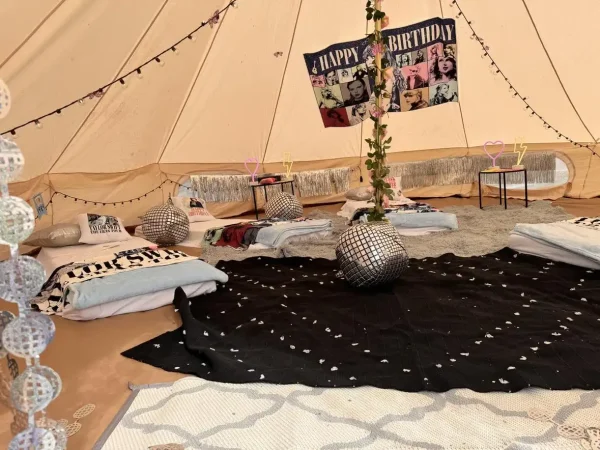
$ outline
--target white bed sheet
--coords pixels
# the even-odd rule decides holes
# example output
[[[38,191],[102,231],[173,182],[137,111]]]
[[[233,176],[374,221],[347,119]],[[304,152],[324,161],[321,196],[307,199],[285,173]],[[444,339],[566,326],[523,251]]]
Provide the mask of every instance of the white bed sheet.
[[[250,220],[238,219],[215,219],[208,221],[190,223],[190,230],[186,239],[177,245],[188,247],[198,248],[200,247],[206,231],[213,228],[217,228],[238,223],[248,222]],[[142,229],[142,225],[135,227],[134,236],[141,238],[145,238]]]
[[[543,258],[557,262],[561,262],[590,269],[600,270],[600,265],[582,256],[568,251],[562,248],[553,246],[530,237],[515,233],[510,233],[508,247],[518,252]]]

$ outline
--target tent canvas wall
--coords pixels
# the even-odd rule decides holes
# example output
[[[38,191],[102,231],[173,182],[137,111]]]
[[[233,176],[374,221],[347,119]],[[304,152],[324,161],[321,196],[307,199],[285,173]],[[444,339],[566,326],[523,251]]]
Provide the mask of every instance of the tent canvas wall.
[[[124,86],[117,84],[101,95],[42,120],[42,129],[31,125],[19,130],[16,139],[27,160],[21,179],[10,187],[13,194],[28,199],[42,191],[46,200],[54,190],[92,201],[113,202],[134,198],[156,188],[167,174],[175,180],[188,173],[245,173],[243,162],[250,157],[259,158],[265,171],[280,171],[284,151],[292,154],[295,170],[360,166],[366,153],[365,137],[371,134],[371,123],[340,129],[323,128],[302,56],[336,43],[358,39],[365,35],[364,0],[237,0],[237,7],[228,9],[213,27],[205,27],[163,59],[164,65],[151,64],[144,68],[142,80],[132,75]],[[125,2],[81,0],[4,0],[0,5],[0,76],[12,90],[13,106],[10,115],[0,122],[2,132],[55,109],[119,77],[174,43],[229,2],[225,0],[132,0]],[[577,142],[589,142],[600,136],[600,91],[594,86],[600,42],[596,35],[596,24],[600,17],[600,3],[596,0],[574,0],[568,4],[538,0],[460,0],[460,5],[514,87],[523,94],[546,121]],[[513,98],[503,77],[493,75],[477,41],[470,39],[472,32],[463,19],[457,19],[461,102],[410,113],[393,114],[387,121],[395,143],[389,161],[413,161],[481,154],[484,141],[501,139],[508,143],[523,135],[531,150],[559,151],[570,169],[570,182],[552,194],[587,198],[600,195],[600,159],[587,150],[574,147],[525,111],[523,103]],[[161,202],[175,187],[167,185],[137,202],[102,207],[56,196],[40,225],[70,220],[80,211],[113,213],[134,224],[146,209]],[[454,17],[458,11],[447,0],[385,1],[391,27],[398,27],[435,17]],[[415,190],[411,195],[471,195],[473,186],[434,186]],[[215,214],[232,215],[249,209],[250,204],[232,203],[213,206]],[[338,195],[307,200],[311,202],[342,199]]]

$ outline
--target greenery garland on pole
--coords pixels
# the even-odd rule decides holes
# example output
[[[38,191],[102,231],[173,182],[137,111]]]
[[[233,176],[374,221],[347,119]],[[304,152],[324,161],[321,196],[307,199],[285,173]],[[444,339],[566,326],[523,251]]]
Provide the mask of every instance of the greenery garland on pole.
[[[386,39],[383,38],[382,31],[389,23],[389,19],[381,9],[381,0],[368,0],[366,5],[367,19],[374,22],[374,32],[368,35],[368,41],[371,48],[371,52],[375,57],[374,66],[369,67],[369,75],[375,79],[374,93],[375,99],[375,104],[370,111],[371,119],[374,123],[373,138],[366,139],[370,149],[367,156],[366,165],[371,175],[371,184],[374,196],[373,201],[375,205],[368,217],[368,221],[385,221],[385,207],[393,197],[393,192],[390,188],[390,184],[385,181],[389,173],[389,169],[386,165],[386,151],[391,148],[392,137],[386,137],[387,131],[387,125],[383,123],[382,117],[386,111],[381,105],[385,98],[388,105],[392,94],[385,88],[394,76],[390,61],[385,57],[388,49]]]

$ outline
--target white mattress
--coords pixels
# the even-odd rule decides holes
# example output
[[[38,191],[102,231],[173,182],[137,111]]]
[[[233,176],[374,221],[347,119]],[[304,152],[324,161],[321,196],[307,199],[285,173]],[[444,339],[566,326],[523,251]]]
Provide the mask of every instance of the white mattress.
[[[206,231],[213,228],[217,228],[238,223],[248,222],[250,220],[236,219],[216,219],[208,221],[190,223],[190,229],[187,239],[177,245],[181,246],[198,248],[200,247]],[[141,238],[145,237],[142,230],[142,226],[141,225],[135,228],[134,236]]]
[[[373,203],[366,201],[346,200],[346,203],[342,207],[341,211],[338,212],[337,215],[345,218],[350,221],[358,209],[365,208],[373,205]],[[403,227],[396,227],[396,229],[400,235],[409,236],[420,236],[429,234],[433,232],[439,232],[448,231],[448,228],[432,226],[430,227],[409,228]],[[392,205],[410,204],[415,202],[405,197],[402,201],[391,202]]]
[[[511,233],[509,237],[509,247],[517,252],[535,256],[558,262],[561,262],[586,268],[600,270],[600,265],[582,256],[559,247],[556,247],[549,244],[521,234]]]
[[[48,278],[56,268],[69,263],[97,260],[105,256],[109,257],[118,252],[153,245],[152,243],[139,237],[133,237],[130,240],[112,243],[93,245],[85,244],[59,248],[42,248],[37,257],[46,270],[46,278]],[[67,305],[61,317],[73,320],[90,320],[134,312],[146,311],[170,304],[173,300],[175,288],[138,296],[132,297],[96,306],[82,310],[72,310]],[[191,297],[216,291],[216,283],[211,281],[182,286],[187,295]]]
[[[50,276],[55,269],[65,264],[73,262],[84,262],[87,260],[96,260],[104,256],[111,256],[115,253],[122,251],[153,245],[152,243],[144,239],[137,237],[132,237],[130,240],[118,242],[93,245],[84,244],[58,248],[42,248],[37,258],[42,264],[46,270],[46,279]]]
[[[200,248],[206,231],[213,228],[218,228],[234,224],[252,221],[253,220],[231,219],[216,219],[211,221],[190,223],[190,231],[186,240],[178,244],[180,246],[196,248]],[[292,237],[285,240],[285,244],[295,244],[329,237],[333,233],[330,231],[320,231],[299,236]],[[247,250],[262,250],[272,248],[262,244],[251,244]],[[135,236],[142,238],[144,237],[141,225],[135,228]]]

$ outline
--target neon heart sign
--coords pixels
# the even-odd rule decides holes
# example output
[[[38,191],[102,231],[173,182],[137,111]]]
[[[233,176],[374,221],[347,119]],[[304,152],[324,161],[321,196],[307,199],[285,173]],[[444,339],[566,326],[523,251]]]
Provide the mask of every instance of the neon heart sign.
[[[258,171],[259,165],[257,158],[251,157],[253,158],[248,158],[244,163],[246,169],[251,176],[251,181],[254,182],[256,181],[256,175]],[[255,163],[255,166],[253,171],[249,170],[248,163]]]
[[[485,152],[492,161],[492,166],[496,168],[496,161],[499,156],[504,152],[505,146],[504,142],[499,140],[497,141],[487,141],[484,145],[484,150]],[[487,148],[488,145],[500,145],[502,146],[499,152],[494,155],[490,154],[490,153]]]

